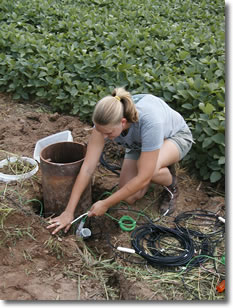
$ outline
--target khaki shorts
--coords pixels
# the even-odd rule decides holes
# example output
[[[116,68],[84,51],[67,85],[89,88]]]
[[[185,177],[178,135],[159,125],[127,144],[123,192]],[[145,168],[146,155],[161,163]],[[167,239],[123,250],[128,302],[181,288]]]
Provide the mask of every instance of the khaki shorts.
[[[190,150],[192,146],[193,142],[194,143],[191,132],[189,129],[185,129],[187,130],[182,130],[176,133],[177,134],[173,136],[166,139],[172,141],[177,147],[179,151],[180,155],[180,159],[181,161]],[[126,147],[124,159],[125,158],[126,159],[138,160],[140,156],[141,152],[140,150],[134,150],[127,148]]]

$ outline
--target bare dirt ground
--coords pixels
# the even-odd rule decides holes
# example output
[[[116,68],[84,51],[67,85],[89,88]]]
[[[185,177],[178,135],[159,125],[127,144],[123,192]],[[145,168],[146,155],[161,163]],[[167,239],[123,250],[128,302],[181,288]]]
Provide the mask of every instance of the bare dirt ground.
[[[132,216],[136,215],[132,210],[143,211],[155,221],[159,219],[157,199],[161,188],[157,187],[151,187],[145,197],[137,202],[134,206],[129,207],[121,205],[110,211],[111,217],[107,216],[89,219],[86,224],[92,231],[92,237],[85,241],[79,240],[71,230],[67,236],[61,232],[54,237],[46,228],[48,221],[39,214],[43,200],[43,191],[41,181],[42,176],[40,168],[36,175],[29,179],[22,182],[0,183],[0,247],[0,273],[1,277],[0,288],[0,299],[5,300],[158,300],[191,300],[196,298],[184,285],[184,281],[177,279],[176,270],[155,268],[151,269],[143,264],[135,264],[131,261],[138,261],[140,257],[131,260],[126,253],[116,253],[114,247],[118,246],[131,247],[130,233],[121,230],[116,220],[126,214]],[[83,144],[87,143],[91,128],[88,124],[83,123],[76,117],[51,113],[40,105],[27,104],[13,101],[7,95],[0,95],[0,159],[4,159],[8,152],[18,155],[32,157],[36,142],[42,138],[61,131],[70,130],[75,141]],[[158,221],[164,225],[170,226],[175,216],[185,211],[197,210],[208,210],[225,217],[224,195],[216,191],[207,183],[203,183],[190,177],[185,170],[178,168],[178,180],[180,193],[176,212],[171,216]],[[99,165],[93,177],[92,184],[92,200],[97,200],[104,193],[111,191],[118,184],[118,176],[105,168]],[[213,273],[213,269],[206,268],[203,272],[199,269],[189,281],[193,280],[207,272],[211,280],[212,294],[197,292],[201,300],[224,300],[224,293],[216,293],[216,284],[221,281],[221,275]],[[109,146],[106,150],[106,155],[113,161],[119,151],[113,145],[113,151]],[[219,250],[224,254],[224,240],[222,239]],[[140,217],[142,223],[144,218]]]

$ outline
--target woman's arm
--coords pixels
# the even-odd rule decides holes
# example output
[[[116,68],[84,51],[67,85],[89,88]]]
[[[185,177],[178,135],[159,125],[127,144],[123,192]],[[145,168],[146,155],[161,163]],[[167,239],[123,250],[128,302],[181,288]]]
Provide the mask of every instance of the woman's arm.
[[[75,209],[80,198],[83,192],[87,186],[96,167],[99,161],[100,156],[103,150],[104,144],[104,139],[102,134],[100,133],[94,128],[89,140],[87,151],[84,161],[76,180],[74,185],[72,191],[69,201],[67,205],[66,210],[74,214]]]
[[[148,152],[142,152],[138,161],[138,174],[119,190],[106,199],[105,200],[101,200],[95,203],[90,210],[88,216],[100,216],[104,214],[110,207],[129,197],[145,187],[145,186],[149,184],[152,178],[156,168],[159,152],[159,150]]]
[[[104,147],[104,139],[103,135],[94,128],[91,135],[88,143],[87,150],[84,161],[74,184],[69,201],[63,213],[59,216],[51,219],[51,224],[47,227],[48,229],[52,228],[57,227],[53,232],[53,234],[57,233],[61,229],[65,227],[65,232],[67,232],[71,226],[70,223],[73,219],[75,210],[78,203],[82,194],[87,186],[96,167],[98,163],[99,159]]]

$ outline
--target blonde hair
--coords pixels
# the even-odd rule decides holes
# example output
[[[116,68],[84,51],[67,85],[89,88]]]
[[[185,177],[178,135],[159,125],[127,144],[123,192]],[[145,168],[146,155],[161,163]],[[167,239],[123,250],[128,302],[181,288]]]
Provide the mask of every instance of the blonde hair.
[[[126,118],[128,122],[133,123],[138,121],[138,113],[132,98],[129,92],[128,92],[123,88],[115,88],[111,95],[106,96],[99,101],[96,105],[93,113],[92,120],[95,123],[101,125],[115,124],[119,124],[122,118]]]

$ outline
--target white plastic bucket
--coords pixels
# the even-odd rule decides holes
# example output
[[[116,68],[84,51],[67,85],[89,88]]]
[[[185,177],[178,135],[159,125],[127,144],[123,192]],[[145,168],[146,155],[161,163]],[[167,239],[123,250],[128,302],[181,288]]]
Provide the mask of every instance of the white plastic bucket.
[[[33,157],[36,161],[40,163],[40,154],[43,149],[51,144],[57,143],[60,142],[64,142],[68,141],[73,142],[73,138],[71,133],[69,130],[65,130],[67,131],[60,132],[43,138],[37,141],[34,151],[34,153]]]
[[[17,175],[13,175],[2,173],[0,171],[0,181],[8,183],[8,182],[15,181],[23,180],[29,178],[35,174],[38,170],[38,164],[34,159],[26,157],[10,157],[10,158],[0,161],[0,169],[6,166],[10,163],[13,163],[19,160],[26,162],[35,167],[29,172]]]

